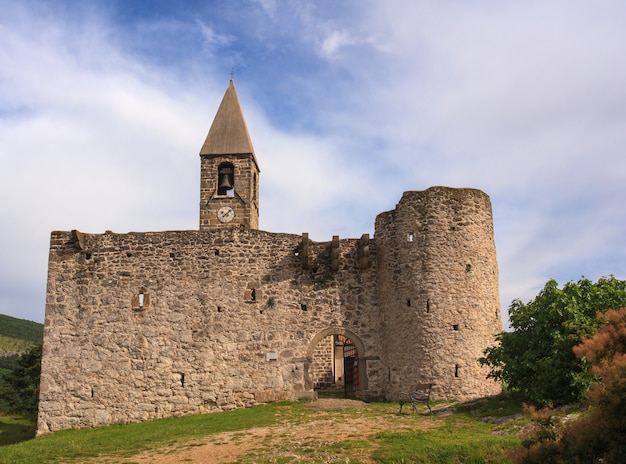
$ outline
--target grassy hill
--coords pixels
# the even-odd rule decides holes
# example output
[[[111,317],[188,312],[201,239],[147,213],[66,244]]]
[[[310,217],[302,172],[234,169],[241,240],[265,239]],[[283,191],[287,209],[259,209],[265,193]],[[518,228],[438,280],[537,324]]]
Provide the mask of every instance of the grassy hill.
[[[0,314],[0,372],[5,369],[13,369],[20,354],[25,352],[35,345],[43,342],[43,324],[38,323]]]
[[[41,343],[43,339],[43,324],[0,314],[0,335],[9,338],[26,341],[30,342],[34,344]]]

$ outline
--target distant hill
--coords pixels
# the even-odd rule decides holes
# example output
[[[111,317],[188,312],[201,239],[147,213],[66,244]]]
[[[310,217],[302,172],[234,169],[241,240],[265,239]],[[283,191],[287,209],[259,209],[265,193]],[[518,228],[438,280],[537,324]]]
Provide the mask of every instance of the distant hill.
[[[0,370],[14,368],[19,355],[29,350],[32,346],[42,343],[43,339],[43,324],[16,318],[0,314]]]
[[[28,341],[34,343],[41,343],[43,340],[43,324],[0,314],[0,335],[11,338]]]

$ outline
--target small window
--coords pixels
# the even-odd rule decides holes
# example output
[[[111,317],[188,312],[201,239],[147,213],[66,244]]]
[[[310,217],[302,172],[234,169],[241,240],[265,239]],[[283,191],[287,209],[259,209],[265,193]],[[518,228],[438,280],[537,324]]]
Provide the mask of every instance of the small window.
[[[150,300],[149,295],[145,290],[146,289],[141,288],[138,293],[132,296],[131,303],[132,308],[136,310],[144,310],[148,308],[150,304]]]
[[[408,242],[413,242],[414,240],[414,235],[413,233],[409,233],[407,237]]]
[[[460,368],[458,364],[455,365],[454,376],[455,378],[459,378],[460,376]]]
[[[453,326],[453,330],[456,331],[460,330],[459,329],[459,325],[458,324],[454,324]]]

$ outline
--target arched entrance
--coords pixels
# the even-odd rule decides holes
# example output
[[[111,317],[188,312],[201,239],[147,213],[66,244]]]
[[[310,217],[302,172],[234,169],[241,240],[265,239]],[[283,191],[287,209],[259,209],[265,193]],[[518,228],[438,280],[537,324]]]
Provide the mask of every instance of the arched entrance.
[[[359,397],[363,391],[367,391],[367,381],[365,363],[363,359],[365,352],[364,346],[360,339],[352,332],[343,328],[327,328],[315,335],[309,344],[307,351],[307,362],[305,366],[305,385],[307,389],[317,391],[322,396],[326,395],[350,397]]]

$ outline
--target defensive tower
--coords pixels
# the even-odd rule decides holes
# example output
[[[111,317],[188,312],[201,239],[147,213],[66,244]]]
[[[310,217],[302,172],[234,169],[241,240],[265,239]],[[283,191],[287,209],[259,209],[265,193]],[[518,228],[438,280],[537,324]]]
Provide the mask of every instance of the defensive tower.
[[[498,275],[490,199],[480,190],[432,187],[424,191],[405,191],[395,210],[381,214],[376,218],[375,241],[378,248],[378,293],[382,322],[384,351],[386,355],[388,382],[385,388],[385,396],[392,399],[407,388],[407,379],[435,382],[434,392],[436,397],[463,399],[473,397],[478,390],[484,395],[498,393],[500,385],[486,379],[487,371],[477,362],[486,347],[493,343],[494,335],[502,330],[499,306]]]

